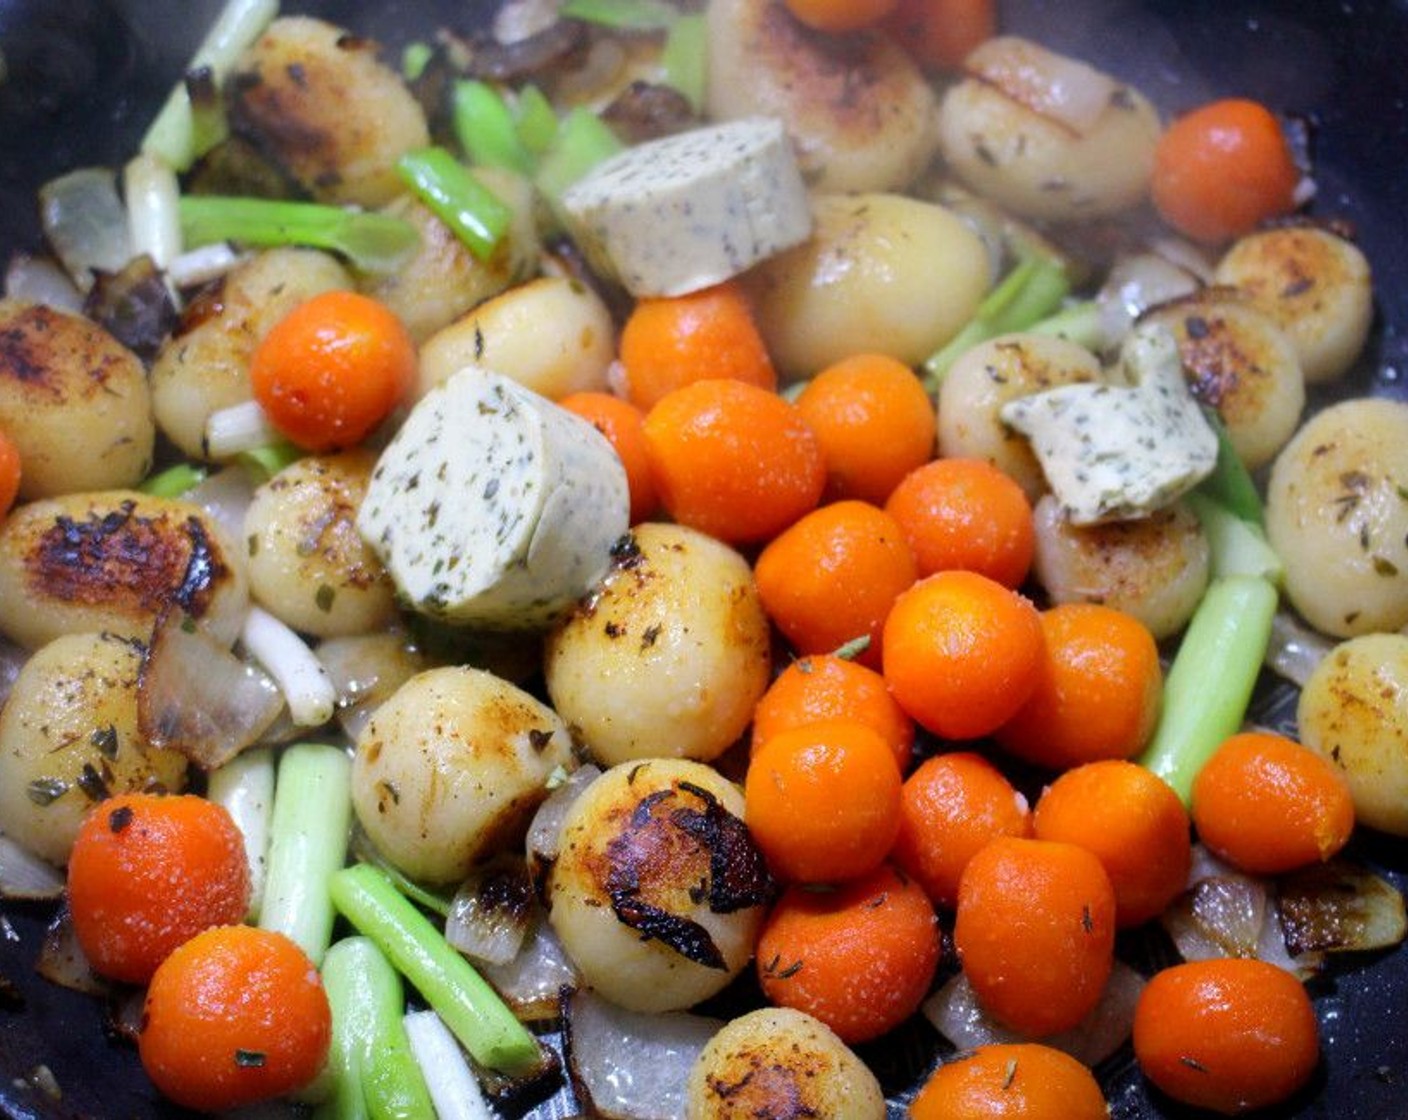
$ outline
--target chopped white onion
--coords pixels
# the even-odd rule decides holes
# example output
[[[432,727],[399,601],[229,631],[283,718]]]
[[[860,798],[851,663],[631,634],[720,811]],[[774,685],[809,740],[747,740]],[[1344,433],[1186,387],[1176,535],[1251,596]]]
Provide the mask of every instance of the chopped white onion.
[[[304,727],[317,727],[329,721],[334,713],[337,696],[332,680],[313,652],[296,632],[262,608],[252,606],[241,633],[242,644],[274,679],[283,693],[290,713],[296,723]]]
[[[63,871],[30,852],[15,841],[0,832],[0,897],[11,899],[36,900],[52,900],[62,896],[65,884]]]
[[[46,240],[78,289],[86,293],[93,285],[95,271],[114,273],[121,271],[132,258],[126,210],[118,193],[115,173],[105,168],[81,168],[45,183],[39,190],[41,220]]]
[[[483,964],[479,970],[512,1009],[516,1017],[525,1022],[552,1020],[558,1016],[560,996],[563,990],[575,990],[581,983],[580,975],[540,908],[519,953],[505,965]]]
[[[110,996],[114,986],[95,972],[79,944],[67,906],[62,905],[46,930],[35,968],[37,973],[45,979],[62,987],[88,995]]]
[[[317,656],[331,677],[338,695],[337,719],[348,739],[355,742],[376,708],[413,675],[429,666],[429,661],[416,647],[408,634],[400,629],[327,639],[317,646]]]
[[[458,889],[452,901],[444,932],[447,941],[458,950],[478,962],[504,964],[511,962],[521,949],[534,916],[536,898],[526,864],[522,858],[506,854],[475,869]]]
[[[11,256],[5,275],[5,297],[10,299],[45,305],[61,311],[77,314],[82,312],[84,297],[68,275],[54,260],[46,256],[17,252]]]
[[[964,69],[970,75],[992,85],[1009,98],[1081,135],[1090,131],[1112,101],[1119,86],[1111,77],[1074,58],[1058,54],[1030,41],[1013,36],[1000,36],[988,40],[973,50],[965,59]]]
[[[1062,1050],[1088,1066],[1095,1066],[1113,1054],[1130,1035],[1136,1006],[1146,980],[1139,972],[1117,960],[1098,1003],[1077,1027],[1039,1039],[1043,1044]],[[941,1034],[962,1051],[987,1044],[1031,1041],[1024,1036],[997,1023],[984,1010],[966,976],[960,972],[942,986],[922,1004],[921,1012]]]
[[[561,827],[571,806],[592,781],[603,772],[595,764],[587,763],[568,774],[540,805],[530,823],[526,839],[526,850],[530,869],[537,878],[555,860],[558,853]]]
[[[427,1010],[407,1013],[403,1019],[412,1052],[423,1074],[438,1120],[494,1120],[494,1115],[488,1104],[458,1041],[436,1012]]]
[[[248,509],[252,501],[255,487],[248,472],[240,466],[230,466],[209,475],[184,495],[184,500],[196,504],[214,520],[231,540],[244,540],[244,526]]]
[[[1101,327],[1106,339],[1114,343],[1124,338],[1141,315],[1158,304],[1194,293],[1201,285],[1199,279],[1182,266],[1157,253],[1145,252],[1123,257],[1114,264],[1097,297]]]
[[[684,1115],[687,1075],[704,1046],[724,1024],[721,1020],[686,1012],[650,1014],[625,1010],[584,989],[566,999],[567,1043],[570,1070],[579,1098],[589,1104],[591,1114],[613,1120],[673,1120]]]
[[[508,0],[498,8],[492,24],[493,37],[501,44],[510,45],[523,41],[552,27],[557,21],[561,0]]]
[[[126,163],[123,174],[123,191],[126,204],[130,246],[134,256],[146,254],[159,269],[166,269],[182,250],[182,238],[179,214],[180,189],[175,172],[166,164],[150,154],[141,153]]]
[[[274,754],[268,747],[245,751],[209,774],[207,798],[225,807],[242,834],[250,873],[250,896],[248,916],[251,921],[257,921],[262,899],[267,867],[276,773]]]
[[[251,451],[267,446],[282,439],[281,433],[274,427],[257,401],[251,400],[218,410],[207,418],[203,436],[203,445],[208,456],[213,460],[222,461],[244,452]]]
[[[1278,675],[1303,689],[1316,668],[1335,646],[1334,641],[1307,626],[1289,611],[1279,610],[1274,617],[1265,660],[1266,666]]]

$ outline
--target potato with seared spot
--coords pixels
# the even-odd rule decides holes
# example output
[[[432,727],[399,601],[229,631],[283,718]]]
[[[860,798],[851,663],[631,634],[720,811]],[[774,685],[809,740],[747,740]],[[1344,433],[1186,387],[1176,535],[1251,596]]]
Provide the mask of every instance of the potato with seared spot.
[[[555,713],[525,691],[483,670],[450,666],[431,669],[413,676],[377,708],[358,737],[352,775],[353,806],[360,824],[380,852],[395,866],[414,879],[440,884],[459,883],[477,862],[522,840],[532,814],[548,792],[547,783],[554,769],[572,764],[570,733]]]
[[[232,132],[253,145],[317,200],[374,207],[387,203],[404,189],[395,167],[399,157],[431,143],[424,111],[396,72],[379,60],[378,45],[323,20],[289,15],[274,20],[237,63],[225,82],[228,115]]]
[[[826,1117],[830,1120],[882,1120],[887,1115],[884,1094],[873,1072],[830,1028],[809,1014],[789,1008],[768,1007],[755,1010],[731,1021],[708,1042],[691,1069],[687,1086],[686,1120],[755,1120],[759,1117]]]
[[[319,637],[333,637],[375,631],[396,617],[395,588],[377,556],[363,541],[354,524],[377,459],[371,451],[360,448],[336,454],[307,456],[291,464],[257,489],[246,515],[244,535],[250,590],[255,601],[292,628]]]
[[[34,853],[59,865],[66,861],[84,814],[99,800],[115,794],[143,790],[181,791],[188,767],[182,754],[150,747],[138,728],[138,680],[143,654],[142,645],[109,633],[83,633],[64,635],[43,646],[26,662],[0,715],[0,817],[9,836]]]
[[[595,761],[607,766],[632,759],[678,757],[708,761],[717,757],[741,737],[770,678],[770,628],[747,561],[735,550],[698,531],[674,524],[647,523],[637,526],[613,556],[613,567],[595,591],[546,637],[543,672],[551,702]]]
[[[711,767],[688,759],[651,759],[617,765],[593,780],[568,810],[561,829],[559,851],[548,881],[550,923],[589,986],[603,997],[631,1010],[652,1012],[685,1009],[722,990],[748,965],[772,887],[764,860],[743,823],[744,802],[741,791]]]
[[[160,498],[128,490],[111,490],[38,500],[16,508],[0,525],[0,630],[21,645],[34,649],[63,634],[102,631],[146,642],[160,613],[178,606],[226,645],[233,644],[248,612],[248,585],[242,562],[221,527],[198,506],[181,500]]]
[[[21,457],[20,498],[24,500],[82,491],[134,486],[148,473],[152,460],[156,432],[146,371],[139,358],[99,325],[83,317],[24,301],[0,300],[0,426],[13,441]]]
[[[209,458],[205,445],[206,424],[213,412],[252,400],[249,367],[254,350],[273,326],[298,304],[325,291],[353,288],[352,277],[333,256],[316,250],[285,248],[264,251],[238,266],[188,307],[181,325],[164,346],[150,372],[154,413],[161,431],[185,454],[196,459]]]

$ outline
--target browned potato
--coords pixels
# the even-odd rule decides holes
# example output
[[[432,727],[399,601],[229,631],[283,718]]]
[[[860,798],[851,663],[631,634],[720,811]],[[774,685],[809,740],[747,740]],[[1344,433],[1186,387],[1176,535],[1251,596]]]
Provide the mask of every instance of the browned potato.
[[[0,630],[22,645],[35,649],[63,634],[102,631],[141,641],[148,640],[158,615],[173,603],[204,623],[217,638],[231,645],[241,629],[248,605],[247,576],[224,533],[198,506],[123,489],[39,500],[16,508],[0,526]]]
[[[13,440],[21,457],[20,499],[50,497],[72,492],[134,486],[145,476],[151,466],[155,429],[146,372],[139,358],[93,321],[41,305],[4,299],[0,304],[0,426]]]

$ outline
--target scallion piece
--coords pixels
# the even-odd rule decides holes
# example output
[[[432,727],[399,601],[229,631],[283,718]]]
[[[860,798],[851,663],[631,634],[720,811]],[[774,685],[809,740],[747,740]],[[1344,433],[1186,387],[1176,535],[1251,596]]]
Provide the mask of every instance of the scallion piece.
[[[422,76],[433,55],[433,48],[425,42],[418,41],[407,44],[402,51],[401,62],[401,74],[406,81],[413,82]]]
[[[404,1022],[413,1052],[422,1069],[438,1117],[442,1120],[493,1120],[493,1114],[457,1040],[434,1011],[426,1010],[407,1013]]]
[[[242,835],[249,867],[251,888],[248,918],[256,923],[261,910],[268,865],[268,851],[273,815],[276,767],[272,750],[268,748],[252,748],[244,751],[209,775],[207,793],[209,799],[222,805],[231,815]]]
[[[326,744],[297,744],[284,749],[278,763],[264,899],[259,918],[259,927],[285,934],[301,946],[314,962],[320,962],[330,943],[334,919],[330,882],[335,873],[346,863],[351,812],[351,761],[345,750]]]
[[[1218,455],[1213,474],[1199,485],[1199,490],[1217,501],[1243,520],[1258,526],[1264,525],[1264,513],[1261,499],[1251,475],[1232,444],[1228,431],[1220,416],[1214,408],[1205,405],[1202,410],[1206,420],[1218,438]]]
[[[530,84],[518,91],[514,109],[515,120],[519,139],[524,148],[533,156],[539,156],[550,149],[556,138],[558,130],[558,117],[549,99],[538,87]]]
[[[679,17],[678,9],[662,0],[566,0],[558,12],[562,16],[620,30],[647,31],[668,29]]]
[[[338,910],[362,933],[371,938],[444,1021],[477,1062],[486,1067],[512,1075],[528,1073],[540,1063],[539,1045],[531,1033],[519,1022],[495,991],[410,902],[401,896],[381,871],[365,863],[338,871],[331,879],[332,898]]]
[[[479,259],[488,260],[512,224],[513,210],[480,182],[445,149],[433,147],[404,155],[398,162],[397,169],[402,179],[423,203],[445,222]]]
[[[452,122],[455,135],[471,163],[478,166],[504,167],[522,174],[530,172],[532,159],[520,140],[517,123],[508,104],[495,88],[482,81],[463,80],[455,83],[452,98]]]
[[[1085,300],[1072,303],[1025,328],[1027,332],[1066,339],[1095,353],[1102,351],[1109,343],[1101,319],[1099,304],[1094,300]]]
[[[244,451],[237,456],[237,462],[245,469],[256,484],[261,484],[268,481],[281,471],[304,456],[304,451],[287,439],[278,439]]]
[[[1197,515],[1210,542],[1212,578],[1237,575],[1257,576],[1279,587],[1284,576],[1284,567],[1279,557],[1271,547],[1261,526],[1240,516],[1208,494],[1196,489],[1185,496],[1185,500]]]
[[[179,212],[180,189],[175,172],[162,161],[148,153],[140,153],[126,164],[123,173],[123,193],[127,214],[130,245],[134,255],[146,254],[158,269],[166,269],[180,254],[183,248]]]
[[[707,25],[702,12],[679,17],[669,29],[662,54],[662,65],[669,85],[683,94],[696,113],[702,111],[707,84]]]
[[[554,207],[558,207],[563,193],[600,163],[622,150],[623,144],[605,123],[591,111],[579,106],[573,109],[561,120],[555,143],[539,162],[535,183],[544,196]]]
[[[167,498],[179,498],[191,490],[207,477],[207,470],[189,463],[180,463],[158,473],[145,480],[139,487],[141,492],[158,497]]]

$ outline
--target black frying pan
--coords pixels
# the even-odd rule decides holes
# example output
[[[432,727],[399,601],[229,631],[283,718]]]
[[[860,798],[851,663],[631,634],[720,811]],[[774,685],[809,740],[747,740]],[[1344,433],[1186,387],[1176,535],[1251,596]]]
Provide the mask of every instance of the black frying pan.
[[[1002,26],[1086,59],[1137,85],[1169,114],[1216,95],[1248,95],[1307,118],[1313,129],[1320,213],[1353,221],[1374,269],[1379,312],[1368,352],[1351,378],[1311,397],[1315,405],[1339,395],[1386,394],[1408,397],[1408,86],[1408,5],[1402,0],[1284,3],[1231,0],[1010,0],[1002,5]],[[12,78],[0,91],[0,254],[35,243],[34,189],[46,178],[82,163],[120,164],[126,158],[219,4],[207,0],[0,0],[0,40]],[[155,1098],[130,1048],[105,1037],[97,1004],[34,978],[32,968],[47,913],[43,908],[0,903],[0,971],[18,984],[23,1006],[0,1005],[0,1114],[14,1118],[65,1117],[168,1118],[187,1114]],[[1275,1116],[1397,1120],[1408,1116],[1408,949],[1345,959],[1313,984],[1325,1058],[1312,1086]],[[289,0],[287,8],[328,16],[392,46],[441,24],[467,27],[486,0]],[[1194,1116],[1147,1089],[1127,1053],[1100,1070],[1116,1119]],[[921,1079],[934,1051],[932,1035],[919,1027],[883,1063],[896,1117],[902,1115],[906,1089]],[[1408,889],[1408,842],[1360,836],[1353,852]],[[1259,715],[1282,724],[1294,713],[1293,695],[1269,683],[1259,696]],[[42,1062],[53,1071],[64,1094],[57,1102],[14,1084]],[[559,1117],[572,1110],[556,1100],[537,1115]]]

